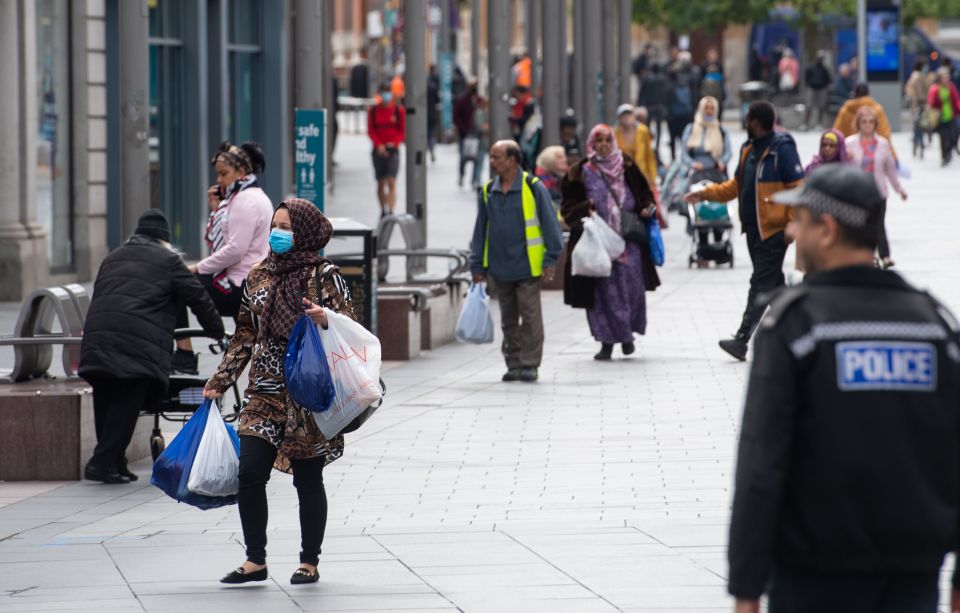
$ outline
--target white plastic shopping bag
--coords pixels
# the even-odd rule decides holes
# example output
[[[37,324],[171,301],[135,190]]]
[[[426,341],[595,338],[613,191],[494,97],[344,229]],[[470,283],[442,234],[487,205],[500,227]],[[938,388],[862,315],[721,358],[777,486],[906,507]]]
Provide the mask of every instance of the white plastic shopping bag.
[[[381,365],[381,347],[379,339],[358,323],[344,315],[325,309],[328,322],[328,329],[318,328],[336,391],[335,399],[327,411],[311,414],[324,436],[330,438],[338,434],[355,418],[369,407],[378,403],[383,395],[379,384]]]
[[[583,232],[571,255],[571,271],[573,276],[598,277],[609,277],[612,270],[612,261],[604,245],[595,216],[583,219]]]
[[[188,488],[191,492],[208,496],[220,497],[238,494],[239,486],[238,474],[239,470],[239,457],[226,425],[215,405],[209,409],[204,430],[190,474]]]
[[[459,341],[479,344],[494,342],[494,326],[489,307],[489,303],[484,284],[472,284],[469,290],[458,320],[455,332],[456,337]]]
[[[590,218],[595,226],[602,242],[611,260],[615,260],[621,256],[626,248],[625,240],[605,222],[602,217],[595,213],[592,213]]]

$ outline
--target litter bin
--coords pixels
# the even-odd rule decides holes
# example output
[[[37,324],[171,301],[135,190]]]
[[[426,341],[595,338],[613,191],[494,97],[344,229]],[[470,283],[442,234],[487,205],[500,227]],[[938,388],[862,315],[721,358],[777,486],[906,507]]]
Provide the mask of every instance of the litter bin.
[[[377,242],[373,229],[355,220],[348,218],[330,218],[333,228],[333,236],[326,250],[326,257],[338,266],[351,294],[353,305],[353,310],[357,320],[366,328],[376,335],[377,329],[376,297],[377,287]],[[362,244],[362,250],[357,250],[356,243],[359,239]]]
[[[745,124],[749,105],[753,102],[759,100],[769,100],[772,95],[772,88],[768,83],[761,81],[749,81],[742,84],[739,88],[739,94],[741,102],[740,113],[741,122]]]

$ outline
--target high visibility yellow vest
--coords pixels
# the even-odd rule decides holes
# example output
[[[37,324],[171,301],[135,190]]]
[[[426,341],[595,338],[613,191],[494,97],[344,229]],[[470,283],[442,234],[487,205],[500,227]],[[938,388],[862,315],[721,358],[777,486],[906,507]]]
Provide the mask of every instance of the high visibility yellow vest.
[[[535,197],[531,187],[540,180],[536,177],[528,176],[528,172],[523,172],[521,190],[527,252],[532,277],[541,277],[543,272],[543,263],[546,249],[543,236],[543,232],[539,222]],[[488,221],[483,256],[483,267],[488,268],[489,236],[489,223]],[[494,184],[492,180],[484,184],[482,190],[484,206],[487,205],[489,188]]]

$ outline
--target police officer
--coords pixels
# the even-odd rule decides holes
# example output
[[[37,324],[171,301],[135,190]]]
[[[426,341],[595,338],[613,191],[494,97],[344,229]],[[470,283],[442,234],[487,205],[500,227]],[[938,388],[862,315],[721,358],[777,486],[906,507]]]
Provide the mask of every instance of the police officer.
[[[938,573],[945,554],[957,548],[960,488],[960,351],[956,321],[941,305],[891,271],[875,269],[873,257],[881,226],[880,196],[872,176],[855,166],[826,165],[811,174],[801,188],[775,194],[776,201],[797,208],[796,243],[810,273],[803,285],[780,292],[758,331],[741,432],[729,545],[729,592],[737,599],[736,612],[758,612],[761,593],[768,592],[770,612],[936,612],[938,601]]]

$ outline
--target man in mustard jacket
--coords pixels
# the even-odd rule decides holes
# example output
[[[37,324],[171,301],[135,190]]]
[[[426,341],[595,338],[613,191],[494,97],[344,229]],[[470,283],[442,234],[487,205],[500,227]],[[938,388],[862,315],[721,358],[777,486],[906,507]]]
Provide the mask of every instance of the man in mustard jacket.
[[[792,219],[792,211],[787,207],[774,203],[771,197],[774,193],[797,186],[803,181],[803,169],[794,139],[787,133],[774,131],[776,110],[768,101],[758,101],[751,104],[745,121],[749,139],[741,148],[739,168],[732,179],[685,196],[687,202],[695,203],[706,200],[724,202],[739,198],[739,216],[743,231],[747,236],[747,243],[753,268],[747,302],[740,327],[733,338],[720,341],[720,347],[736,359],[745,361],[749,341],[767,306],[772,292],[784,284],[783,261],[789,240],[785,235],[786,224]]]

